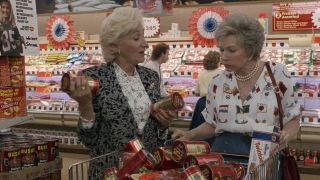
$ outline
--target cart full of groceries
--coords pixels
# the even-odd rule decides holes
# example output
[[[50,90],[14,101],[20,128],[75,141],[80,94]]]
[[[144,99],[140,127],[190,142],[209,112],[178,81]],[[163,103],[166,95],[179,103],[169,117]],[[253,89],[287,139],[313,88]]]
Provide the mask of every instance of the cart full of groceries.
[[[279,160],[280,156],[280,152],[270,149],[265,148],[274,146],[272,141],[263,141],[253,138],[251,146],[251,150],[248,164],[236,162],[225,161],[223,154],[212,152],[208,143],[204,141],[167,141],[164,147],[159,147],[155,148],[151,151],[147,151],[139,139],[134,139],[128,142],[124,147],[122,152],[114,152],[93,158],[86,161],[80,162],[69,167],[69,180],[88,179],[88,173],[91,163],[99,159],[103,158],[109,167],[98,175],[104,180],[182,180],[240,180],[244,179],[249,180],[254,179],[261,180],[268,179],[276,180],[280,178],[278,174],[280,166]]]

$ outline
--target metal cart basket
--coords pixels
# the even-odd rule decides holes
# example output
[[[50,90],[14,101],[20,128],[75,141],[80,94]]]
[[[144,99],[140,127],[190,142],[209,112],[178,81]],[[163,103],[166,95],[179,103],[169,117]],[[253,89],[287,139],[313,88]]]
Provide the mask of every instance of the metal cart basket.
[[[90,163],[103,162],[104,164],[105,165],[109,167],[114,166],[115,163],[117,165],[119,152],[115,151],[114,152],[108,153],[100,156],[94,157],[94,158],[79,162],[70,166],[68,170],[68,172],[69,180],[88,180],[89,174],[89,167]],[[99,177],[102,174],[98,174]]]
[[[244,179],[247,180],[277,180],[281,179],[281,174],[279,174],[280,170],[280,164],[281,150],[270,157],[261,164],[253,169],[249,171],[249,172]]]
[[[244,180],[276,180],[281,179],[279,175],[281,151],[276,153],[261,164],[255,168],[251,170],[250,171],[245,177]],[[111,166],[115,164],[118,160],[117,157],[118,159],[119,152],[114,151],[110,153],[95,157],[91,159],[87,160],[74,164],[69,167],[69,180],[87,180],[89,175],[89,164],[94,162],[96,161],[100,161],[106,162],[107,166]]]

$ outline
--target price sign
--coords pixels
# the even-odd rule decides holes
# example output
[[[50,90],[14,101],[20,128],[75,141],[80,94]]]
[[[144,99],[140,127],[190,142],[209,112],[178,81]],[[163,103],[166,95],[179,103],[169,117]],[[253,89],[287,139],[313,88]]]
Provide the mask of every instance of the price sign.
[[[144,22],[144,37],[145,37],[149,38],[160,34],[160,22],[159,18],[153,17],[149,17],[151,18],[143,18]]]

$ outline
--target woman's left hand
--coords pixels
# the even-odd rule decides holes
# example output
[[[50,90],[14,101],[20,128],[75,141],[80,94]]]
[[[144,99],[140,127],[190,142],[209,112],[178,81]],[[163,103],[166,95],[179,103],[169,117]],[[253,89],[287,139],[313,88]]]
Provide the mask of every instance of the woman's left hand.
[[[158,109],[158,110],[152,113],[152,114],[158,121],[161,125],[163,129],[168,128],[173,119],[177,116],[177,112],[172,110],[168,110]]]

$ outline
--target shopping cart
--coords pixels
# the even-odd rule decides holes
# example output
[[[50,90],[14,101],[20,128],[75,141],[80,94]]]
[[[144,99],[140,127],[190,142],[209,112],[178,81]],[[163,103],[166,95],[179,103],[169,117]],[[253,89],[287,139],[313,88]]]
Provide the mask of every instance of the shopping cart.
[[[87,180],[89,176],[89,173],[90,163],[104,163],[105,166],[110,167],[114,166],[118,162],[119,152],[115,151],[110,153],[95,157],[91,159],[87,160],[74,164],[69,167],[69,180]],[[270,157],[261,164],[249,171],[249,173],[245,176],[244,180],[276,180],[281,179],[279,175],[280,169],[280,163],[281,151],[279,151],[272,156]],[[97,172],[98,174],[96,175],[101,176],[101,172]],[[171,144],[170,143],[169,141],[167,145]]]
[[[280,170],[280,160],[282,151],[279,151],[270,157],[261,164],[249,171],[249,172],[244,179],[245,180],[276,180],[281,179],[280,177],[281,175],[279,174]]]
[[[68,172],[69,180],[88,180],[89,178],[90,164],[98,164],[105,167],[110,167],[114,166],[118,163],[119,159],[119,152],[116,151],[95,157],[91,159],[79,162],[70,166],[68,170]],[[95,172],[97,177],[100,177],[102,172]]]

